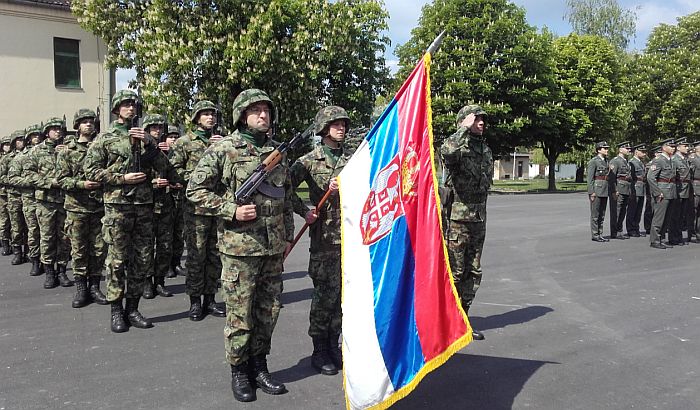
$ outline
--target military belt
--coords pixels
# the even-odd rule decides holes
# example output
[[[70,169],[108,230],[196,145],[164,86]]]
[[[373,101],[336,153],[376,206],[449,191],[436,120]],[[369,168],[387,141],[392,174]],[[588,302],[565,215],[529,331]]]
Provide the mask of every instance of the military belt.
[[[637,177],[637,181],[639,182],[643,182],[644,181],[644,177]]]
[[[257,216],[267,217],[277,215],[282,213],[284,206],[281,204],[274,205],[272,204],[263,204],[257,206],[256,210]]]
[[[691,182],[691,180],[687,178],[680,178],[679,181],[681,183],[687,183]]]
[[[695,181],[700,181],[700,178],[694,178]]]
[[[676,179],[674,178],[669,179],[665,178],[659,178],[658,177],[657,182],[671,183],[675,183],[676,181]]]
[[[594,180],[607,180],[607,176],[596,176],[595,175]]]
[[[617,179],[620,180],[631,181],[631,177],[625,176],[618,176]]]

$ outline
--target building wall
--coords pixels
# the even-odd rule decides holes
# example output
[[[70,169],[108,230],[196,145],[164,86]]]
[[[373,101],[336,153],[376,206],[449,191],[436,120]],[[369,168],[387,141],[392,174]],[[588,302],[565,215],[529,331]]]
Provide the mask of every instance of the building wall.
[[[81,28],[69,10],[4,2],[0,2],[0,88],[2,92],[3,106],[0,110],[0,136],[9,135],[12,131],[45,121],[49,117],[66,115],[68,129],[72,129],[72,118],[75,111],[83,107],[95,109],[100,105],[102,125],[109,121],[109,100],[113,75],[104,65],[106,50],[104,42]],[[55,87],[53,37],[80,40],[81,89],[64,89]]]
[[[577,166],[574,164],[557,164],[557,168],[555,171],[555,179],[571,179],[575,178],[576,174]],[[546,178],[549,174],[549,166],[534,164],[530,164],[530,174],[533,178],[537,175],[540,175]]]
[[[494,179],[496,180],[513,179],[513,160],[512,156],[508,159],[496,160],[494,164]],[[515,171],[515,179],[530,179],[530,158],[529,154],[516,154]],[[522,160],[522,176],[518,176],[518,165]]]

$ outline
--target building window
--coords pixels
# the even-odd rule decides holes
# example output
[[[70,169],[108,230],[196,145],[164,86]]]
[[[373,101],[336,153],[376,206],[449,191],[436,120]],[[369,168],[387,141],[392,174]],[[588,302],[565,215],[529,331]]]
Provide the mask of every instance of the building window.
[[[62,88],[81,88],[80,71],[79,40],[60,38],[54,38],[54,60],[55,86]]]

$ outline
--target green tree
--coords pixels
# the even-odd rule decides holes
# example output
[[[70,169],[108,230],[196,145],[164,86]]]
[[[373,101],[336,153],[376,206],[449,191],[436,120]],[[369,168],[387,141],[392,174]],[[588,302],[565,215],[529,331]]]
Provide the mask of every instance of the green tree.
[[[435,54],[431,71],[433,122],[437,145],[454,131],[456,114],[461,107],[469,103],[480,103],[489,114],[487,132],[490,145],[496,155],[512,152],[513,147],[533,145],[539,132],[534,125],[534,118],[539,107],[548,101],[553,83],[549,64],[551,52],[551,36],[548,32],[538,33],[535,28],[526,23],[525,10],[506,0],[437,0],[423,7],[417,28],[412,29],[411,40],[397,48],[396,53],[400,60],[400,69],[396,77],[397,82],[404,80],[436,36],[444,29],[447,34],[439,51]]]
[[[553,60],[557,92],[552,94],[550,102],[540,107],[538,114],[540,132],[540,142],[543,152],[549,163],[550,170],[554,168],[560,155],[567,152],[584,151],[588,146],[596,141],[609,140],[611,136],[620,135],[625,128],[624,113],[624,71],[619,54],[607,40],[597,36],[582,36],[572,34],[556,39],[553,44],[554,54]],[[554,172],[550,172],[548,185],[550,190],[556,189]]]
[[[384,90],[388,81],[388,72],[382,54],[389,41],[385,34],[388,16],[380,1],[364,0],[272,0],[265,2],[242,0],[179,1],[161,0],[83,0],[72,2],[72,9],[82,27],[103,38],[108,46],[107,63],[112,67],[136,69],[136,79],[132,85],[138,85],[149,110],[165,112],[179,120],[185,119],[192,103],[199,98],[220,100],[225,112],[229,113],[233,100],[241,90],[254,87],[267,91],[280,108],[282,132],[304,129],[320,105],[335,104],[344,106],[356,122],[368,122],[375,96]]]
[[[565,16],[571,25],[574,32],[583,35],[596,35],[607,39],[620,50],[625,50],[629,44],[629,40],[635,35],[637,16],[635,11],[622,8],[616,0],[566,0],[567,10]]]

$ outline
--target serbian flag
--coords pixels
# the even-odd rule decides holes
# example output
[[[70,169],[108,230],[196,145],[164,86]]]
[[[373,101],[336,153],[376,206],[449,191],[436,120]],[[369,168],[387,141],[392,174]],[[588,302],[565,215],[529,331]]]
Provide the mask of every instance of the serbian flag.
[[[409,394],[426,374],[440,366],[453,354],[471,342],[471,329],[467,318],[460,305],[449,267],[448,256],[441,228],[439,200],[433,154],[429,72],[431,56],[427,53],[403,85],[339,176],[342,219],[342,288],[344,389],[348,409],[385,409]]]

